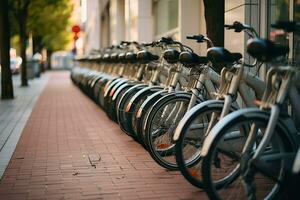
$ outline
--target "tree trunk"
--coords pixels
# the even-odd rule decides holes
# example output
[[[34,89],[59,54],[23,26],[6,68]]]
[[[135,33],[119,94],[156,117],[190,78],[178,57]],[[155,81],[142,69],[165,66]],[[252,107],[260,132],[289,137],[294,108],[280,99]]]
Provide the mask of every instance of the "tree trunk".
[[[41,53],[43,47],[42,44],[42,37],[38,36],[34,36],[33,34],[33,55],[36,53]]]
[[[52,51],[47,49],[47,69],[50,70],[51,70],[52,66],[51,65],[51,56],[53,52]]]
[[[20,31],[20,35],[19,33],[20,39],[20,52],[22,60],[21,75],[21,86],[28,86],[27,73],[27,65],[26,50],[27,32],[26,23],[27,25],[27,11],[25,11],[20,17],[18,23],[19,23]]]
[[[8,11],[8,0],[1,0],[0,3],[0,30],[4,30],[5,31],[0,31],[0,49],[1,55],[0,53],[1,67],[1,87],[2,91],[1,98],[4,99],[10,99],[14,98],[13,86],[12,81],[12,76],[10,66],[10,29]]]
[[[206,27],[207,35],[213,42],[215,46],[222,47],[224,46],[224,17],[225,5],[224,0],[204,0],[205,14]]]

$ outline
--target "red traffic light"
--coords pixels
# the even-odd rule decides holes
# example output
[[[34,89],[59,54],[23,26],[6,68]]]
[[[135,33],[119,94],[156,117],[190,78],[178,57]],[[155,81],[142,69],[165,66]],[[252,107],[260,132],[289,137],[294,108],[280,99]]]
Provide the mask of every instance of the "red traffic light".
[[[72,32],[75,33],[79,33],[80,31],[80,26],[76,25],[72,26]]]

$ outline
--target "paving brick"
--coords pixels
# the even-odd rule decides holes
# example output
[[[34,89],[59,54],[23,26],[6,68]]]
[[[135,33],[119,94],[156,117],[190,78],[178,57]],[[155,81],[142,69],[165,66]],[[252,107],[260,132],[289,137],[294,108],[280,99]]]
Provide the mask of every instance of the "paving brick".
[[[69,72],[49,72],[49,80],[44,90],[39,98],[23,131],[12,158],[0,182],[0,199],[106,199],[206,199],[205,193],[191,186],[178,172],[168,171],[157,165],[143,148],[120,130],[118,126],[108,119],[105,113],[69,81]]]

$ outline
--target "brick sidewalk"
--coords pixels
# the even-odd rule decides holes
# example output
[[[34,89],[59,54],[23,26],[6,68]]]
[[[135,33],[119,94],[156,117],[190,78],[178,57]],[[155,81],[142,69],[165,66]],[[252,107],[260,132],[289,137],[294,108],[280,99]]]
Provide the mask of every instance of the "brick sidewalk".
[[[205,192],[199,190],[190,185],[179,172],[168,171],[157,165],[143,148],[120,130],[118,126],[108,119],[103,111],[72,84],[69,77],[69,72],[50,72],[50,79],[45,89],[41,95],[23,132],[13,156],[6,170],[0,183],[0,200],[11,199],[110,199],[207,199]]]

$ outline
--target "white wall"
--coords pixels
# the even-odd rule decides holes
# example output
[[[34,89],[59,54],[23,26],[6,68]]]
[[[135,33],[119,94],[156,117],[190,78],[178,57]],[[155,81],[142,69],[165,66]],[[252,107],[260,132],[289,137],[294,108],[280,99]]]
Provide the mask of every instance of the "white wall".
[[[240,21],[238,22],[244,23],[245,21],[245,8],[244,1],[228,0],[226,0],[225,7],[225,24],[231,24],[235,21]],[[243,32],[239,33],[237,33],[232,30],[225,30],[225,47],[231,51],[236,52],[244,52],[244,34]]]
[[[100,49],[100,22],[101,24],[100,15],[100,7],[99,0],[87,0],[87,19],[85,23],[85,28],[84,33],[85,31],[84,40],[84,48],[85,52],[83,53],[87,54],[90,50],[95,49]]]
[[[200,44],[195,42],[195,40],[190,40],[186,39],[187,34],[188,35],[197,35],[199,34],[206,35],[205,21],[204,16],[204,8],[203,1],[195,0],[179,0],[179,27],[178,25],[179,31],[179,40],[185,44],[193,48],[193,49],[196,53],[200,53],[203,55],[207,54],[206,53],[206,44]]]
[[[153,24],[152,5],[152,0],[139,0],[138,3],[138,41],[141,42],[149,42],[153,41],[154,37],[153,28]]]
[[[111,0],[110,3],[110,8],[109,12],[110,16],[110,36],[111,44],[117,44],[121,41],[125,40],[125,0]]]

